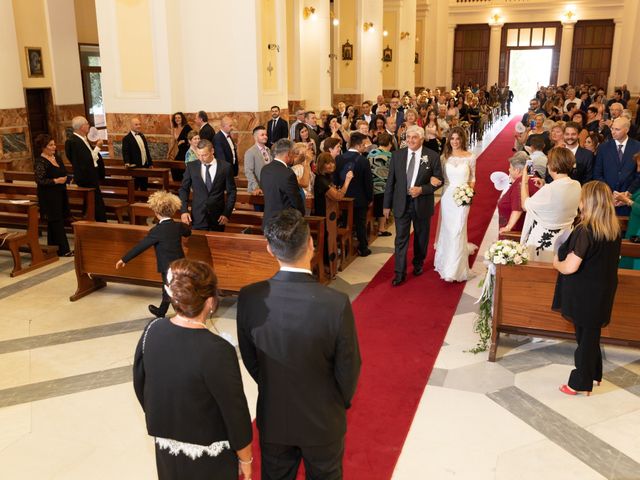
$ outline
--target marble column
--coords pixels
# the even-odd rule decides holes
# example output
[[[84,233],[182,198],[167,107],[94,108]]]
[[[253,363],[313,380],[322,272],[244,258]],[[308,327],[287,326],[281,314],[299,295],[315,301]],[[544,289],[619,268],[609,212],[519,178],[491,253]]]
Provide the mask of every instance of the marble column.
[[[27,160],[31,158],[31,152],[27,116],[24,99],[21,71],[21,62],[25,60],[20,54],[17,40],[12,1],[0,1],[0,18],[4,18],[3,27],[0,31],[0,63],[3,67],[3,72],[0,76],[0,170],[14,168],[13,164],[22,160]]]
[[[416,12],[416,0],[385,0],[383,17],[384,29],[388,31],[388,36],[383,39],[383,45],[392,49],[392,61],[384,62],[383,73],[383,83],[385,95],[389,96],[393,89],[397,89],[402,93],[407,90],[413,92],[415,88],[415,62]]]
[[[501,42],[502,30],[502,24],[497,25],[491,25],[488,68],[487,87],[489,88],[494,84],[498,84],[499,74],[499,66]]]
[[[445,89],[451,89],[452,65],[449,58],[453,53],[453,40],[449,48],[449,37],[451,32],[455,33],[455,25],[451,31],[448,28],[449,2],[432,2],[430,7],[429,22],[428,22],[431,33],[429,39],[431,46],[427,51],[431,53],[427,56],[428,62],[433,61],[434,71],[431,77],[433,79],[435,87],[441,87]],[[435,10],[434,14],[431,14],[431,9]]]
[[[446,49],[447,53],[446,66],[446,84],[447,88],[453,88],[452,81],[452,77],[453,59],[455,43],[455,34],[456,24],[449,24],[447,32],[447,44]]]
[[[563,22],[559,64],[557,85],[561,85],[569,82],[570,78],[571,60],[572,53],[575,22]]]

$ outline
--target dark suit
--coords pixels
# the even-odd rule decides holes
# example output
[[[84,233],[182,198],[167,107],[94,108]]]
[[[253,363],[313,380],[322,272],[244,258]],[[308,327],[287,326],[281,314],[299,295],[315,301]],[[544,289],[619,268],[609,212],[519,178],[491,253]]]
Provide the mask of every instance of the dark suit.
[[[181,222],[175,222],[171,219],[162,220],[162,221],[150,229],[147,235],[122,257],[123,262],[128,263],[147,249],[152,246],[155,250],[157,266],[157,271],[162,274],[163,284],[166,284],[166,274],[172,261],[186,257],[182,248],[182,237],[186,237],[191,235],[191,229],[185,224]],[[170,303],[170,299],[164,288],[162,288],[162,302],[160,308],[161,313],[165,314],[168,309]]]
[[[146,164],[142,165],[142,153],[138,143],[133,132],[129,132],[122,140],[122,155],[125,165],[134,165],[137,167],[151,168],[153,165],[151,155],[146,138],[143,133],[138,133],[143,143],[146,155]],[[134,184],[136,189],[146,191],[148,187],[148,178],[134,177]]]
[[[438,178],[442,183],[443,179],[441,162],[438,154],[432,150],[422,146],[421,154],[416,160],[419,166],[418,172],[414,186],[421,186],[422,194],[415,198],[411,198],[408,194],[409,185],[407,185],[408,149],[404,148],[392,153],[391,161],[389,167],[389,174],[384,195],[384,208],[392,208],[396,223],[395,254],[395,272],[402,275],[406,275],[407,254],[411,223],[414,228],[414,254],[413,263],[414,267],[422,267],[427,253],[431,217],[434,210],[434,192],[440,187],[433,187],[430,182],[432,177]],[[423,161],[424,156],[429,157]]]
[[[592,152],[582,147],[578,147],[575,154],[576,162],[576,167],[571,171],[570,177],[575,180],[579,181],[581,185],[585,184],[593,179],[593,169],[594,157]]]
[[[212,144],[214,143],[215,131],[212,126],[208,123],[204,123],[200,129],[199,132],[198,136],[199,136],[201,140],[207,140],[211,142]]]
[[[237,322],[239,346],[244,364],[259,387],[256,421],[260,433],[263,478],[281,478],[294,479],[302,456],[310,478],[342,479],[341,467],[344,436],[346,429],[346,411],[350,406],[356,387],[361,364],[357,335],[350,301],[346,295],[318,283],[307,273],[280,271],[271,279],[244,287],[239,294],[237,308]]]
[[[348,171],[353,171],[353,178],[345,195],[354,199],[354,225],[359,244],[358,249],[361,254],[368,249],[368,242],[366,228],[366,219],[368,207],[373,199],[373,183],[370,165],[366,157],[355,151],[348,151],[336,157],[336,169],[334,175],[334,183],[337,185],[343,185]]]
[[[263,228],[269,220],[283,210],[289,208],[298,209],[304,216],[305,212],[305,207],[295,173],[280,160],[275,159],[262,168],[259,181],[264,195],[264,205]]]
[[[193,228],[197,230],[203,230],[224,231],[224,225],[218,224],[218,218],[222,215],[230,219],[235,204],[236,196],[236,187],[231,167],[228,163],[216,159],[217,165],[215,175],[212,179],[212,189],[208,191],[201,173],[202,162],[196,161],[187,163],[179,194],[182,204],[181,213],[188,213],[188,205],[189,193],[193,190],[191,213]]]
[[[98,154],[97,166],[95,166],[92,151],[79,136],[75,134],[71,134],[65,144],[65,153],[74,170],[74,181],[79,187],[95,188],[95,213],[96,221],[103,222],[107,221],[105,205],[100,190],[100,181],[105,178],[105,170],[104,163],[100,155]]]
[[[267,137],[268,135],[267,147],[270,148],[278,140],[284,138],[288,138],[289,134],[289,127],[286,121],[279,117],[274,121],[272,118],[267,124]]]
[[[634,193],[640,186],[640,176],[637,172],[636,162],[633,160],[633,156],[640,151],[640,142],[628,137],[623,156],[622,161],[618,161],[618,152],[617,143],[614,139],[605,142],[599,146],[595,160],[594,179],[602,181],[608,184],[613,191]],[[630,211],[630,207],[617,207],[616,211],[618,215],[629,215]]]
[[[226,161],[231,167],[232,165],[233,177],[237,176],[239,170],[237,148],[236,144],[232,139],[233,147],[233,151],[227,140],[226,134],[220,130],[214,135],[214,145],[215,157],[216,159]]]

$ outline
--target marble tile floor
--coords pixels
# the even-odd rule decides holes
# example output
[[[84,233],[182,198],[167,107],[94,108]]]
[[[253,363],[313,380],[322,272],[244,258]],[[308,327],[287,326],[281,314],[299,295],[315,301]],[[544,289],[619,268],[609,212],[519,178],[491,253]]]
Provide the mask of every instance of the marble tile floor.
[[[592,397],[567,397],[556,390],[571,370],[573,343],[548,340],[533,343],[526,337],[506,336],[501,340],[497,363],[487,363],[487,355],[466,353],[477,341],[472,329],[484,268],[480,260],[472,267],[477,277],[468,282],[420,403],[393,476],[397,480],[414,479],[640,479],[640,350],[605,346],[605,380]],[[76,288],[72,259],[66,259],[12,280],[6,273],[11,261],[0,252],[0,415],[0,476],[3,480],[44,479],[143,479],[156,477],[153,444],[145,431],[144,419],[130,383],[133,351],[143,326],[150,320],[145,305],[158,301],[158,289],[113,284],[74,303],[67,300]],[[393,237],[376,239],[370,257],[357,259],[331,285],[355,298],[393,252]],[[223,297],[214,327],[235,339],[235,297]],[[245,390],[253,415],[257,393],[256,386],[243,368]],[[497,220],[495,216],[481,247],[481,252],[496,238]],[[488,135],[478,151],[491,140]]]

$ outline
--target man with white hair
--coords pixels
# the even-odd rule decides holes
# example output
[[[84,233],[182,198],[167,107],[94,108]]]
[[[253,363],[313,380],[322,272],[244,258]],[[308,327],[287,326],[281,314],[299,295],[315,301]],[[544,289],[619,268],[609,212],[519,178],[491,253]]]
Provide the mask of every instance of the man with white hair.
[[[423,266],[427,253],[431,217],[434,210],[434,193],[443,183],[442,167],[438,153],[423,146],[424,129],[415,125],[408,128],[406,134],[407,147],[395,151],[392,155],[384,197],[383,210],[384,215],[387,219],[392,209],[396,223],[395,256],[395,276],[391,283],[394,287],[406,281],[407,253],[412,223],[414,230],[414,242],[413,275],[418,276],[423,273]]]
[[[71,134],[65,143],[65,153],[67,158],[73,167],[75,184],[81,187],[91,188],[95,188],[95,219],[99,222],[107,222],[106,211],[100,190],[100,182],[105,176],[105,167],[101,156],[99,152],[103,142],[100,138],[97,142],[94,148],[91,147],[87,138],[90,126],[88,121],[83,116],[77,116],[72,119],[73,134]]]
[[[600,145],[597,152],[594,171],[594,179],[607,183],[616,196],[620,194],[631,196],[640,186],[640,175],[638,175],[636,163],[633,158],[636,153],[640,152],[640,142],[629,137],[628,135],[630,124],[629,120],[624,117],[616,118],[611,127],[612,139]],[[627,206],[619,206],[615,209],[618,215],[629,215],[631,209]]]

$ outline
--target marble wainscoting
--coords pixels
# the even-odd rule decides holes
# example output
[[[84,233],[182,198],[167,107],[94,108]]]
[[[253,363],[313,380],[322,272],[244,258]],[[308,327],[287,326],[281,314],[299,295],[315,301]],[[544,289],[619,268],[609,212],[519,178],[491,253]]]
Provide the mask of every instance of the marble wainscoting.
[[[306,100],[289,100],[288,103],[288,108],[290,117],[291,115],[290,121],[294,121],[295,112],[300,109],[305,110],[306,108]],[[283,116],[283,118],[287,118],[289,117]]]
[[[73,133],[71,125],[72,119],[77,116],[86,116],[84,104],[70,104],[68,105],[54,105],[52,111],[49,115],[49,123],[50,131],[55,133],[53,135],[58,145],[64,145],[69,135]]]
[[[336,106],[341,101],[348,105],[352,105],[359,110],[364,99],[365,101],[364,94],[346,94],[334,93],[333,98],[333,105]],[[375,103],[375,99],[367,99],[374,103]]]
[[[0,160],[3,160],[0,165],[0,169],[6,170],[11,169],[16,169],[25,170],[31,168],[32,159],[31,148],[31,139],[28,124],[27,112],[25,108],[16,108],[14,109],[0,109]]]

